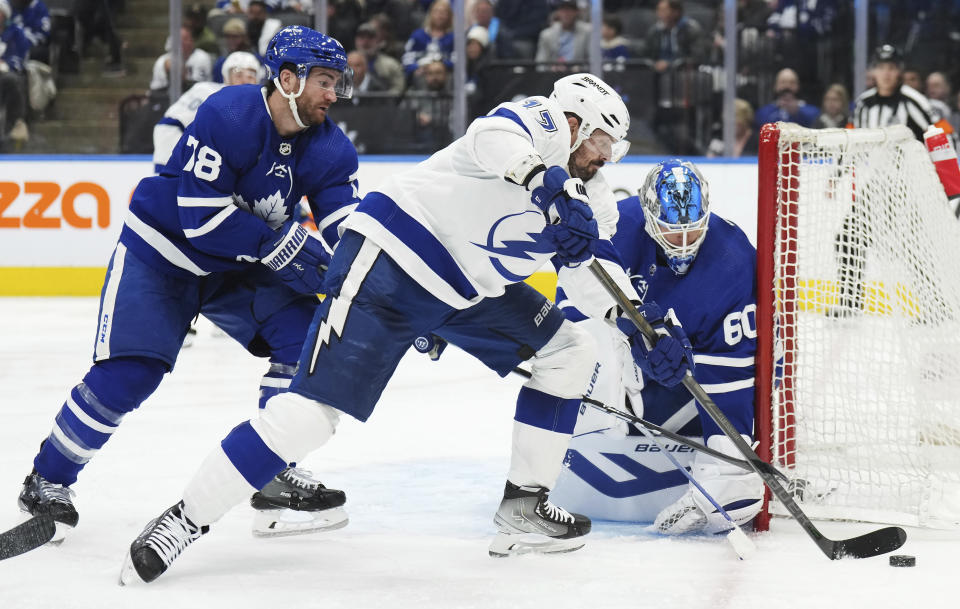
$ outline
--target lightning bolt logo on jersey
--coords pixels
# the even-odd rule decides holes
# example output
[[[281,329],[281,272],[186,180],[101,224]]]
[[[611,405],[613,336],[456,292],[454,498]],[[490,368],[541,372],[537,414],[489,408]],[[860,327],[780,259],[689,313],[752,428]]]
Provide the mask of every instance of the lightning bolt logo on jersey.
[[[542,212],[534,205],[526,188],[505,179],[506,169],[498,166],[512,156],[537,154],[546,166],[566,166],[570,155],[571,138],[561,109],[554,100],[533,96],[518,103],[503,103],[486,116],[472,122],[466,134],[410,171],[395,174],[366,197],[343,226],[376,242],[403,270],[438,299],[460,310],[475,305],[483,298],[503,295],[506,286],[524,280],[542,267],[554,253],[541,236],[545,226]]]
[[[516,214],[511,214],[496,221],[489,231],[486,244],[473,243],[478,247],[492,254],[489,259],[494,268],[506,279],[512,282],[523,281],[550,259],[554,252],[553,246],[539,233],[543,226],[542,214],[534,211],[527,211]],[[525,233],[530,240],[504,239],[497,235],[515,235]],[[530,264],[523,264],[523,268],[517,268],[516,260],[537,262],[538,267],[531,270]],[[509,269],[516,268],[515,272]]]

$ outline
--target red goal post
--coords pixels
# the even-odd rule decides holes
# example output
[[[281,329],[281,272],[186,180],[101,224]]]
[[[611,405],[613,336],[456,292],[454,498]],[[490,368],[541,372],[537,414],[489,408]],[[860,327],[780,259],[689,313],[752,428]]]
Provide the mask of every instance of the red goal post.
[[[855,520],[933,527],[960,527],[960,230],[925,148],[907,128],[809,130],[789,123],[766,124],[761,133],[758,165],[756,428],[759,455],[795,480],[796,500],[812,518]],[[764,508],[754,526],[766,531],[771,514],[785,513],[767,494]]]

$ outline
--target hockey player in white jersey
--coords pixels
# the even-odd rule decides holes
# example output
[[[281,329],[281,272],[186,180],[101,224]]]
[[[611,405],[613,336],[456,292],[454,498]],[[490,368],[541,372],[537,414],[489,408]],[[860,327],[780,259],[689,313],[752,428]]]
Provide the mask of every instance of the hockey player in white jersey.
[[[434,333],[471,354],[503,377],[526,359],[533,375],[519,393],[514,420],[512,458],[502,501],[494,516],[498,534],[488,549],[494,557],[526,552],[565,552],[581,548],[591,521],[551,503],[548,494],[558,475],[577,414],[579,400],[596,358],[594,341],[523,280],[556,255],[563,264],[585,271],[598,239],[598,224],[590,207],[615,202],[596,171],[605,163],[617,160],[629,125],[628,111],[614,90],[593,75],[577,74],[558,79],[551,96],[506,103],[472,122],[465,135],[412,169],[392,176],[376,191],[369,193],[343,224],[343,234],[328,271],[328,295],[314,319],[290,391],[270,399],[259,418],[240,424],[210,453],[183,493],[181,520],[161,515],[133,542],[121,579],[151,581],[165,571],[182,550],[250,492],[250,487],[323,444],[332,436],[342,413],[366,421],[399,362],[417,336]],[[648,356],[665,382],[678,381],[688,367],[676,338],[668,336]],[[616,210],[595,208],[596,216],[616,224]]]
[[[92,367],[63,403],[18,496],[21,509],[35,517],[54,517],[61,534],[78,523],[72,487],[81,471],[118,428],[124,417],[152,394],[175,363],[190,321],[201,313],[255,356],[269,358],[268,370],[260,382],[261,406],[289,385],[322,289],[324,269],[330,257],[323,242],[336,243],[338,225],[358,203],[356,150],[339,128],[326,118],[327,109],[341,96],[349,96],[353,87],[345,53],[336,40],[307,28],[293,25],[275,34],[266,57],[274,78],[269,86],[239,85],[218,90],[203,103],[160,174],[142,179],[134,192],[121,234],[108,268],[101,297]],[[288,463],[279,464],[270,476],[251,478],[256,534],[277,535],[346,525],[344,492],[326,488]],[[305,196],[323,229],[317,239],[291,218]]]
[[[597,256],[627,269],[648,318],[667,317],[681,324],[692,345],[695,377],[750,444],[753,426],[756,288],[755,279],[756,251],[739,228],[710,211],[708,184],[693,163],[674,159],[656,165],[649,173],[639,195],[620,201],[617,229],[608,248],[600,248]],[[697,532],[718,533],[732,526],[662,453],[660,447],[634,428],[584,404],[567,455],[565,468],[553,495],[560,501],[597,519],[652,522],[655,530],[666,535]],[[596,298],[595,290],[561,268],[557,301],[567,317],[597,338],[600,356],[584,393],[613,407],[631,409],[635,414],[662,427],[706,443],[709,447],[738,458],[740,453],[706,413],[699,410],[684,386],[664,387],[637,366],[622,333],[585,315]],[[759,476],[665,439],[660,444],[691,470],[691,474],[739,525],[747,522],[759,512],[764,488]],[[620,322],[621,329],[635,335],[633,327]]]
[[[154,170],[157,174],[167,162],[184,131],[193,121],[200,105],[212,94],[225,86],[245,84],[258,84],[263,80],[264,74],[263,66],[259,59],[251,53],[240,51],[229,54],[222,65],[223,83],[208,81],[196,83],[181,96],[175,103],[170,106],[155,126],[153,132],[153,154]]]

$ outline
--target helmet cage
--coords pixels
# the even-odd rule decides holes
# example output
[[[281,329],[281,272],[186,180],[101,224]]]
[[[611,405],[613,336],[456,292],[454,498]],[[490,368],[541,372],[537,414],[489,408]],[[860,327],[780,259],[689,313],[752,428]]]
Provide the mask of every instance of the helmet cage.
[[[686,274],[706,236],[710,216],[708,186],[699,171],[692,163],[674,159],[661,163],[649,172],[641,193],[641,198],[646,219],[645,228],[647,232],[662,249],[670,267],[678,275]]]

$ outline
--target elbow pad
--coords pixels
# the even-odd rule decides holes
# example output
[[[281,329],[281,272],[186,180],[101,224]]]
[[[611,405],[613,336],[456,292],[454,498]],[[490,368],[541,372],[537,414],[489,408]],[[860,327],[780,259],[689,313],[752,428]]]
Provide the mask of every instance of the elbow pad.
[[[522,186],[529,191],[542,184],[543,177],[546,167],[542,158],[537,153],[521,153],[508,161],[507,168],[504,179],[508,181]]]

